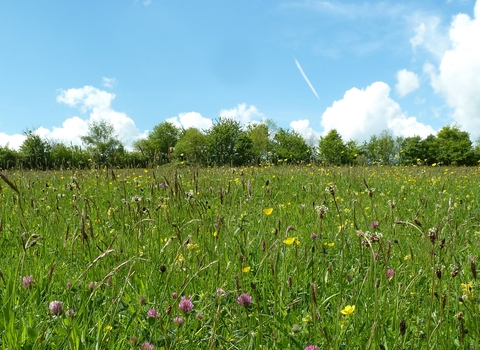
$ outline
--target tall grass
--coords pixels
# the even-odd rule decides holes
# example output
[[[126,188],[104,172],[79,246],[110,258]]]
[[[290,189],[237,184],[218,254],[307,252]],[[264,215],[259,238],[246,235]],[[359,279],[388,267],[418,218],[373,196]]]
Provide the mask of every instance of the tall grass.
[[[309,344],[325,349],[431,349],[480,348],[479,307],[476,267],[480,235],[478,168],[414,167],[327,168],[283,166],[277,167],[213,168],[168,168],[103,171],[3,172],[0,194],[0,347],[6,349],[140,349],[305,349]],[[193,310],[178,308],[182,297],[193,302]],[[62,311],[50,306],[53,301],[61,302]]]

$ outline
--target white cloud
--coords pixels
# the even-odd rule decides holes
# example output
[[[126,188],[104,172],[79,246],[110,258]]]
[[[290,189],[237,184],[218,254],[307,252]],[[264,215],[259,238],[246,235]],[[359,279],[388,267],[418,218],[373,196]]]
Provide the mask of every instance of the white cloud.
[[[418,75],[413,72],[408,71],[405,69],[401,69],[403,70],[398,71],[396,76],[397,78],[397,83],[395,87],[398,94],[403,97],[419,88],[420,85]]]
[[[417,135],[425,137],[434,132],[433,127],[419,123],[415,117],[407,117],[397,102],[390,98],[390,88],[385,82],[375,82],[364,89],[352,88],[345,93],[343,99],[336,101],[323,113],[321,123],[324,129],[324,136],[332,129],[336,129],[342,136],[347,141],[351,139],[359,141],[369,140],[370,136],[379,134],[384,130],[390,130],[396,136],[410,136]]]
[[[431,64],[424,65],[424,71],[430,75],[431,79],[431,83],[436,93],[442,95],[445,99],[447,103],[453,110],[452,116],[455,122],[464,130],[468,131],[473,138],[480,136],[480,49],[479,41],[480,35],[480,0],[477,0],[474,10],[474,17],[472,18],[465,14],[460,14],[454,17],[450,26],[449,37],[451,48],[445,52],[441,59],[438,69]]]
[[[85,119],[75,116],[67,119],[63,122],[61,127],[53,127],[51,130],[43,127],[38,128],[34,132],[43,138],[61,142],[67,145],[73,144],[78,145],[82,144],[80,137],[87,134],[89,123],[103,120],[112,124],[120,140],[130,149],[134,141],[138,139],[146,136],[146,132],[142,133],[136,127],[134,121],[122,112],[116,111],[110,107],[115,95],[91,86],[86,86],[82,88],[74,88],[66,90],[62,90],[57,97],[57,102],[66,104],[72,107],[80,108],[83,113],[89,113],[89,117]]]
[[[187,129],[193,127],[194,127],[202,131],[209,129],[213,124],[212,119],[207,118],[203,117],[200,113],[196,112],[190,112],[186,113],[181,113],[177,116],[168,119],[165,121],[173,123],[176,127]]]
[[[441,19],[436,16],[423,16],[415,13],[410,20],[415,27],[414,29],[415,35],[410,40],[413,50],[415,51],[419,48],[423,48],[434,55],[439,59],[449,47],[449,45],[446,34],[446,28],[441,25]]]
[[[23,143],[26,138],[26,136],[21,134],[8,135],[0,132],[0,147],[8,146],[8,148],[18,150]]]
[[[102,85],[109,88],[113,88],[116,84],[117,82],[116,78],[111,78],[103,77],[102,79],[103,83]]]
[[[244,103],[242,103],[237,105],[237,107],[227,110],[223,108],[220,112],[220,117],[227,118],[231,118],[239,121],[242,125],[246,125],[252,122],[260,121],[264,118],[264,114],[258,111],[258,110],[254,105],[248,106]]]
[[[318,144],[319,136],[320,138],[320,133],[314,130],[310,127],[310,123],[308,119],[304,119],[302,120],[296,120],[291,122],[290,125],[291,129],[302,135],[309,145],[310,146],[315,146]]]

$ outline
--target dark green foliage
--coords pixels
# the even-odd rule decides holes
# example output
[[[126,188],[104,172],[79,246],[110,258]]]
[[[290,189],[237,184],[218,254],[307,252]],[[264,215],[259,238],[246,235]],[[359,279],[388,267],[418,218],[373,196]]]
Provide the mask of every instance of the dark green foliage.
[[[280,128],[277,132],[274,137],[274,147],[275,155],[276,159],[290,163],[295,163],[304,161],[308,161],[311,157],[312,153],[305,140],[300,134],[295,131],[291,131]]]
[[[343,141],[341,136],[336,129],[332,129],[325,137],[321,137],[319,141],[319,147],[318,149],[321,162],[330,165],[339,165],[347,163],[347,148]]]
[[[437,162],[447,165],[470,165],[474,163],[474,156],[472,150],[472,144],[468,132],[462,131],[461,132],[457,126],[445,126],[438,132],[435,144],[437,152]]]
[[[180,138],[175,147],[173,154],[174,158],[180,161],[186,161],[191,164],[204,164],[206,159],[207,145],[207,138],[201,131],[196,128],[191,128],[187,129],[182,132]]]
[[[122,158],[125,152],[123,145],[115,134],[113,125],[103,120],[98,122],[94,121],[89,126],[89,131],[87,135],[81,137],[82,141],[87,145],[88,149],[91,154],[92,158],[91,158],[95,165],[104,166],[110,166],[120,164],[122,164]]]
[[[172,152],[178,141],[180,136],[180,130],[172,123],[165,121],[153,127],[153,130],[146,139],[142,139],[135,142],[134,147],[137,151],[139,151],[154,164],[161,164],[170,162]]]
[[[239,122],[230,118],[221,118],[207,131],[208,149],[208,163],[210,164],[219,165],[232,164],[235,159],[237,151],[236,149],[238,137],[242,134],[242,129]]]
[[[49,143],[38,135],[30,131],[25,131],[26,139],[20,148],[20,152],[23,160],[24,165],[30,168],[44,170],[48,168],[50,161],[51,153],[51,147]]]

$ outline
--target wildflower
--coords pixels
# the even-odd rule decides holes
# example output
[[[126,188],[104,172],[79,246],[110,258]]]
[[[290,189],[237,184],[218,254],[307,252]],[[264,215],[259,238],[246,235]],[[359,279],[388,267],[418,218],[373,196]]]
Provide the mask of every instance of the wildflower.
[[[395,275],[395,271],[392,269],[388,269],[386,273],[387,278],[391,278]]]
[[[411,258],[411,254],[409,254],[404,257],[404,261],[410,260]]]
[[[98,283],[93,281],[89,283],[88,287],[89,291],[93,291],[94,287],[95,288],[97,284]]]
[[[31,289],[36,282],[33,278],[32,276],[26,276],[22,278],[22,284],[23,284],[25,288]]]
[[[107,332],[112,330],[114,328],[110,325],[108,325],[104,327],[104,332]]]
[[[63,304],[59,301],[53,301],[49,304],[49,308],[52,314],[58,316],[59,316],[62,314],[63,310]]]
[[[177,324],[178,326],[182,326],[184,323],[184,319],[181,317],[175,317],[173,320],[173,322]]]
[[[325,191],[329,193],[334,196],[335,194],[335,186],[333,185],[329,186],[328,185],[325,189]]]
[[[272,214],[273,210],[273,208],[265,208],[267,209],[263,209],[263,213],[268,216]]]
[[[154,350],[154,345],[149,343],[150,342],[145,342],[141,344],[140,349],[143,350]]]
[[[320,347],[316,346],[312,344],[310,345],[307,346],[307,348],[306,346],[304,350],[321,350]]]
[[[225,296],[226,294],[225,290],[224,290],[221,288],[217,288],[216,293],[214,293],[218,296]]]
[[[66,309],[65,315],[67,318],[71,318],[75,317],[75,313],[76,314],[74,310],[72,309],[68,309],[67,311]]]
[[[332,247],[336,245],[335,244],[334,242],[324,242],[324,246],[328,247]]]
[[[160,314],[156,309],[152,308],[148,310],[147,314],[147,318],[154,318],[158,319],[160,318]]]
[[[251,268],[250,266],[246,266],[248,267],[244,267],[242,270],[243,273],[247,273],[250,272]]]
[[[176,299],[178,296],[177,292],[173,292],[171,296],[173,298],[171,299]]]
[[[66,285],[67,289],[71,289],[72,287],[72,282],[68,281]]]
[[[198,320],[203,320],[204,317],[203,314],[198,313],[197,312],[196,317]]]
[[[296,238],[295,237],[291,237],[289,238],[285,238],[287,239],[283,240],[283,243],[287,245],[291,245],[295,242]]]
[[[370,227],[374,229],[376,229],[379,225],[378,221],[373,221],[372,223],[371,221]]]
[[[473,286],[473,282],[469,281],[471,282],[466,283],[462,283],[461,286],[463,293],[463,299],[467,300],[469,299],[473,299],[474,297]]]
[[[313,233],[310,234],[312,235],[310,235],[312,239],[316,239],[317,238],[317,234]]]
[[[178,307],[182,312],[186,314],[187,313],[191,311],[192,311],[194,305],[193,304],[191,300],[191,296],[188,300],[185,296],[182,296],[181,300]]]
[[[252,299],[252,297],[248,294],[244,293],[240,295],[237,300],[239,305],[243,306],[246,308],[248,308],[251,303]]]
[[[328,207],[324,205],[319,205],[314,207],[319,217],[322,218],[326,215],[328,211]]]
[[[352,314],[353,313],[355,309],[355,305],[347,305],[340,311],[343,315],[347,315],[347,316]]]

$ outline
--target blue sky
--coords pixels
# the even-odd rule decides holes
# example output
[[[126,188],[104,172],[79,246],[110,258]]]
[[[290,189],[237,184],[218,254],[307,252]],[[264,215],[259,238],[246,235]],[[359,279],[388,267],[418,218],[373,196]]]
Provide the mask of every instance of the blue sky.
[[[480,132],[480,0],[368,1],[337,1],[303,0],[270,1],[256,0],[234,1],[162,1],[158,0],[44,1],[25,0],[0,3],[0,143],[17,149],[25,137],[21,134],[29,129],[50,140],[79,144],[79,137],[87,132],[89,122],[104,119],[113,124],[122,140],[127,146],[166,119],[182,127],[196,126],[206,130],[219,115],[235,118],[245,124],[270,118],[280,127],[294,129],[312,141],[335,127],[345,139],[367,140],[372,135],[388,129],[393,135],[412,136],[433,134],[445,125],[455,123],[476,139]]]

